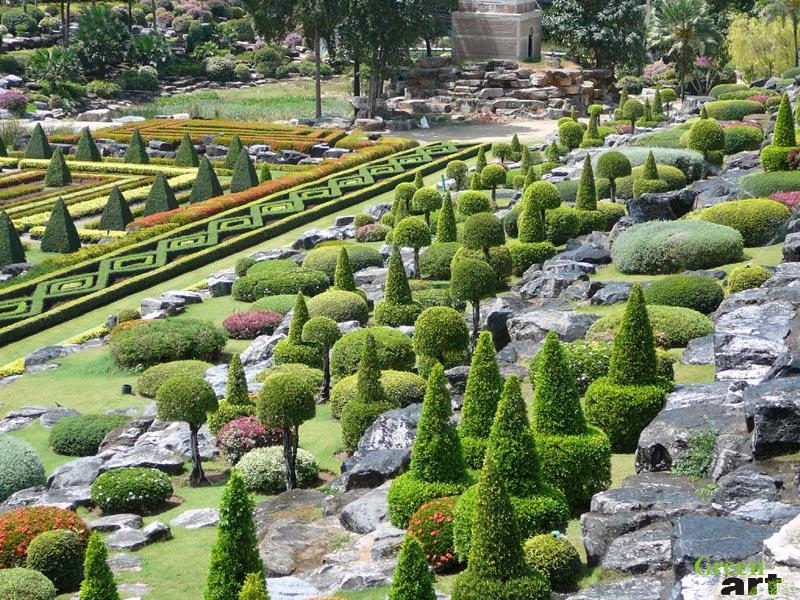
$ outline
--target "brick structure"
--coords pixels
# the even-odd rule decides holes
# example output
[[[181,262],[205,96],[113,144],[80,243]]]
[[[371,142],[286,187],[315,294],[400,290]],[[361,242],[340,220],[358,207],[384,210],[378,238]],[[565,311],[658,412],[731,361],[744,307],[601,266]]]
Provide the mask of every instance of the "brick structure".
[[[453,56],[457,60],[503,59],[510,60],[541,60],[541,32],[542,12],[538,3],[533,0],[460,0],[458,10],[452,13]]]

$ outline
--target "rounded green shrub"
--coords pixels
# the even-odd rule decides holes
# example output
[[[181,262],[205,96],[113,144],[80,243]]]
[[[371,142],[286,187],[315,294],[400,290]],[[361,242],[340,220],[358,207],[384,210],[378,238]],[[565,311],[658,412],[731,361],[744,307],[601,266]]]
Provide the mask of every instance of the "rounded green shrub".
[[[547,238],[550,242],[556,246],[564,245],[568,240],[577,236],[580,229],[580,222],[577,209],[567,206],[562,206],[555,209],[546,211],[545,225]]]
[[[687,138],[687,146],[702,153],[707,158],[712,151],[720,151],[724,149],[725,141],[724,132],[720,124],[713,118],[696,120],[690,127]]]
[[[38,571],[47,577],[55,587],[58,593],[72,592],[77,591],[83,578],[84,546],[75,532],[63,529],[57,529],[39,534],[29,544],[25,567]]]
[[[742,121],[746,115],[764,113],[764,105],[759,102],[744,100],[719,100],[717,101],[709,102],[704,105],[709,118],[724,121]]]
[[[266,368],[255,377],[257,381],[262,382],[272,375],[283,374],[288,374],[294,377],[302,380],[310,387],[316,391],[322,386],[323,380],[323,373],[321,369],[314,368],[302,363],[283,363],[275,366]]]
[[[213,366],[211,363],[197,360],[180,360],[154,365],[143,372],[136,381],[136,390],[140,395],[151,398],[155,397],[159,387],[168,379],[173,376],[204,376],[206,370]]]
[[[562,202],[575,202],[577,196],[579,181],[577,180],[567,180],[554,184],[559,192]]]
[[[719,98],[721,95],[733,92],[745,91],[749,91],[750,87],[746,84],[734,83],[726,83],[722,84],[718,84],[712,87],[709,92],[709,96],[715,98]]]
[[[395,478],[392,482],[387,495],[388,514],[391,523],[398,527],[407,527],[413,514],[422,506],[437,499],[452,496],[460,496],[468,484],[463,483],[443,482],[426,482],[413,477],[407,472]]]
[[[469,216],[483,212],[491,212],[491,203],[489,197],[478,191],[466,191],[458,196],[457,201],[458,210],[462,215]]]
[[[419,261],[420,267],[420,273],[423,278],[437,280],[450,280],[450,267],[453,257],[461,246],[459,242],[444,242],[431,244],[421,252]]]
[[[249,490],[267,494],[275,494],[286,490],[286,468],[282,446],[271,446],[263,448],[255,448],[247,453],[240,459],[235,468],[242,476]],[[298,447],[296,459],[296,473],[298,486],[303,487],[313,483],[317,480],[319,473],[319,466],[315,457],[310,452]]]
[[[581,572],[581,558],[577,550],[564,535],[555,536],[551,533],[546,533],[529,538],[524,544],[525,560],[529,566],[544,574],[548,578],[551,587],[554,591],[565,592],[575,589]]]
[[[35,570],[23,568],[0,569],[0,600],[56,600],[56,589],[52,582],[43,574]]]
[[[765,198],[756,198],[723,202],[704,209],[695,214],[697,219],[730,227],[736,230],[741,234],[745,247],[754,247],[776,242],[782,238],[785,227],[789,220],[790,212],[786,206],[776,201]]]
[[[577,210],[576,213],[579,223],[578,235],[583,235],[591,233],[595,231],[609,231],[607,214],[600,210]]]
[[[505,289],[507,286],[507,279],[511,275],[513,266],[509,249],[504,245],[489,247],[489,260],[486,261],[485,256],[481,250],[473,249],[469,249],[462,247],[458,249],[454,256],[451,266],[460,260],[464,259],[471,260],[477,260],[486,263],[491,267],[495,277],[495,289]]]
[[[325,246],[316,248],[310,251],[303,260],[303,267],[318,270],[326,274],[332,283],[337,261],[342,245],[336,246]],[[384,261],[379,251],[373,247],[354,244],[344,244],[353,273],[368,267],[384,267]]]
[[[110,343],[111,355],[118,366],[129,368],[148,367],[155,364],[172,361],[193,359],[202,360],[212,360],[217,357],[227,342],[227,336],[222,329],[210,321],[189,318],[157,320],[136,322],[130,327],[114,330]]]
[[[682,220],[669,222],[650,222],[635,225],[621,234],[612,246],[612,260],[623,273],[660,274],[673,273],[685,270],[706,269],[741,260],[743,249],[743,239],[739,232],[729,227],[712,223]]]
[[[619,385],[611,383],[607,378],[600,378],[589,385],[584,398],[584,410],[588,421],[605,432],[611,443],[612,450],[617,453],[632,453],[636,448],[640,433],[662,409],[665,396],[669,388],[665,385]]]
[[[227,424],[237,419],[254,415],[255,413],[255,407],[254,403],[248,404],[234,404],[221,399],[216,410],[207,413],[207,424],[210,432],[215,436]]]
[[[332,348],[330,366],[332,376],[334,380],[356,373],[360,362],[367,334],[372,334],[375,340],[377,359],[380,369],[391,369],[401,371],[409,371],[413,369],[415,359],[414,352],[410,338],[398,330],[388,327],[373,327],[366,329],[362,329],[348,333],[338,340]]]
[[[664,348],[678,348],[685,347],[690,340],[710,334],[713,330],[713,324],[708,317],[692,309],[674,306],[649,305],[647,310],[657,344]],[[608,341],[615,336],[622,319],[622,312],[606,316],[593,323],[587,333],[587,341]]]
[[[297,343],[287,338],[279,341],[275,346],[273,354],[274,363],[277,365],[292,363],[301,363],[313,368],[322,368],[322,357],[320,348],[316,344],[304,343]]]
[[[375,320],[377,324],[389,326],[412,325],[424,307],[419,302],[413,302],[406,304],[394,304],[384,301],[377,304],[375,311]]]
[[[296,298],[296,294],[279,294],[260,298],[252,303],[250,308],[254,310],[261,310],[269,312],[276,312],[280,314],[285,315],[293,309]]]
[[[241,276],[248,275],[262,275],[283,273],[296,270],[300,267],[293,259],[282,259],[258,261],[247,264],[252,258],[245,258],[240,261],[242,264],[237,263],[238,266],[243,268],[247,265],[243,273],[239,274],[239,268],[237,268],[237,275]]]
[[[643,290],[646,304],[656,305],[679,306],[692,309],[704,314],[709,314],[718,308],[724,298],[724,291],[721,285],[712,278],[704,275],[686,274],[688,275],[671,275],[653,281],[646,285]]]
[[[452,308],[462,313],[466,308],[466,303],[460,300],[453,298],[449,288],[427,288],[412,292],[413,299],[421,305],[423,310],[427,308],[438,306],[443,306]]]
[[[761,150],[760,157],[761,164],[763,171],[767,172],[786,171],[790,171],[789,159],[789,154],[797,148],[786,146],[779,146],[771,144],[766,146]]]
[[[682,171],[688,182],[702,178],[704,171],[704,159],[701,153],[692,149],[664,148],[651,146],[637,147],[620,147],[617,151],[628,158],[633,168],[644,165],[648,156],[651,152],[657,165],[665,165],[677,168]],[[594,171],[598,178],[603,176]],[[605,195],[597,197],[608,197]]]
[[[542,263],[556,254],[556,249],[551,241],[534,243],[510,242],[507,246],[511,259],[513,276],[520,277],[533,264]],[[575,211],[578,214],[588,211]],[[602,221],[605,222],[604,216]]]
[[[550,589],[546,577],[542,574],[533,570],[522,576],[506,579],[487,579],[468,570],[458,575],[453,586],[452,595],[452,600],[485,600],[489,598],[496,600],[546,600],[550,598]]]
[[[582,126],[579,122],[570,119],[559,125],[558,129],[559,135],[559,142],[571,150],[580,146],[583,136],[584,130]]]
[[[520,203],[517,203],[512,210],[505,214],[502,220],[505,233],[507,237],[517,238],[519,233],[518,226],[519,218],[522,212],[522,207]]]
[[[364,326],[369,318],[369,309],[365,300],[359,293],[339,290],[329,290],[311,298],[307,302],[310,317],[322,316],[329,317],[338,323],[346,321],[357,321]]]
[[[637,198],[643,194],[650,193],[662,193],[668,191],[668,185],[665,181],[658,179],[651,180],[649,179],[634,179],[632,189],[632,197]]]
[[[606,219],[606,229],[610,231],[614,224],[626,214],[625,206],[621,204],[608,202],[597,202],[597,210],[605,215]]]
[[[754,288],[759,287],[772,276],[770,271],[761,265],[748,264],[736,267],[729,273],[727,282],[729,291],[734,293]]]
[[[445,573],[452,570],[458,566],[458,560],[455,554],[453,535],[453,523],[456,498],[452,497],[445,497],[424,504],[410,517],[408,528],[408,533],[416,538],[420,543],[428,563],[433,570],[438,573]]]
[[[107,434],[115,428],[125,425],[130,419],[124,415],[112,414],[89,414],[65,417],[53,426],[50,432],[48,444],[56,454],[68,456],[90,456],[96,454],[101,443]]]
[[[154,511],[163,505],[173,493],[173,489],[169,476],[165,473],[157,469],[144,467],[130,467],[108,471],[100,475],[93,483],[91,487],[91,493],[92,501],[105,513],[117,513],[132,512],[138,514],[143,514]]]
[[[780,172],[758,173],[748,176],[741,180],[741,186],[743,193],[755,197],[767,197],[776,192],[787,191],[794,191],[800,189],[800,171],[778,171]]]
[[[687,183],[687,179],[683,172],[679,168],[668,165],[656,165],[658,179],[666,184],[668,190],[679,190],[685,187]],[[644,165],[640,165],[632,168],[631,172],[631,176],[634,180],[643,179],[644,175]]]
[[[388,400],[394,405],[405,407],[411,404],[423,402],[426,389],[426,381],[418,375],[405,371],[388,370],[381,370],[380,382]],[[355,398],[357,393],[357,375],[350,375],[340,379],[333,387],[330,400],[331,414],[334,418],[339,418],[345,405]]]
[[[469,331],[462,315],[454,309],[445,307],[433,307],[424,310],[417,319],[413,338],[413,348],[416,353],[439,361],[446,369],[466,362],[468,356],[467,349],[469,342]]]
[[[313,296],[329,288],[332,275],[328,276],[325,272],[310,268],[302,267],[277,273],[252,273],[253,267],[247,275],[236,280],[232,287],[232,295],[234,299],[246,302],[253,302],[264,296],[302,293],[306,296]]]
[[[19,438],[6,435],[0,435],[0,502],[4,501],[10,496],[16,492],[27,488],[45,484],[46,479],[43,465],[34,448],[27,442]]]
[[[760,127],[745,125],[733,125],[724,128],[724,154],[730,155],[745,151],[759,150],[764,140],[764,134]]]

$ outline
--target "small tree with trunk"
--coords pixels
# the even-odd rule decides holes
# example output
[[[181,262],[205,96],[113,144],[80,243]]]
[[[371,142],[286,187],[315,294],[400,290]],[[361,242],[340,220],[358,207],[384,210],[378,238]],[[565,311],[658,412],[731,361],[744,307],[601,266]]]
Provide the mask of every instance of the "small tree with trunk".
[[[182,140],[176,152],[175,159],[175,165],[183,167],[199,167],[199,158],[195,149],[194,145],[188,132],[184,132]]]
[[[134,219],[128,204],[117,186],[114,186],[103,210],[100,221],[100,229],[119,231],[124,231],[127,224],[133,221]]]
[[[466,258],[462,258],[453,261],[451,265],[451,281],[450,290],[454,299],[470,302],[472,307],[472,333],[469,347],[473,349],[477,340],[480,327],[480,301],[493,295],[495,291],[496,276],[494,271],[490,265],[484,261]]]
[[[20,239],[19,234],[5,211],[0,211],[0,266],[4,266],[10,264],[25,262],[25,252]]]
[[[158,418],[164,421],[182,421],[189,424],[192,464],[192,469],[188,481],[190,486],[196,486],[208,482],[203,469],[198,444],[198,434],[200,427],[207,421],[207,412],[218,409],[218,402],[215,392],[202,377],[196,377],[173,376],[166,380],[157,391],[156,400]]]
[[[619,151],[612,150],[603,153],[598,159],[596,165],[596,176],[607,178],[609,180],[612,203],[616,201],[616,180],[631,174],[631,164],[629,159]]]
[[[498,186],[506,184],[506,169],[501,165],[493,164],[488,166],[481,171],[481,183],[482,187],[490,189],[492,193],[491,195],[492,207],[496,210],[496,190]]]
[[[320,395],[320,402],[327,402],[330,397],[330,350],[334,343],[341,338],[341,333],[336,322],[331,318],[323,316],[317,316],[309,319],[302,328],[302,341],[308,343],[317,345],[321,348],[322,360],[323,380]]]
[[[463,243],[464,248],[481,250],[487,263],[491,261],[489,249],[494,246],[499,246],[505,244],[505,234],[502,222],[494,214],[488,213],[477,213],[469,217],[464,224]]]
[[[257,415],[264,427],[277,427],[283,430],[283,444],[286,474],[287,490],[292,490],[297,486],[296,467],[296,459],[299,440],[299,426],[304,422],[315,417],[316,411],[314,390],[306,380],[289,373],[277,373],[266,378],[257,400]]]
[[[97,532],[93,532],[89,538],[83,565],[84,577],[80,587],[79,600],[120,600],[113,574],[107,563],[107,547],[102,537]]]
[[[440,208],[442,201],[442,197],[436,189],[431,187],[420,187],[413,195],[411,201],[411,209],[416,213],[423,213],[426,225],[430,228],[430,212]]]
[[[423,219],[416,217],[406,217],[396,224],[393,232],[392,241],[399,246],[412,248],[414,252],[414,273],[413,277],[417,279],[420,277],[419,264],[419,253],[420,249],[431,244],[431,235],[430,230]]]
[[[631,121],[632,129],[632,133],[635,133],[635,124],[638,119],[644,115],[645,109],[644,105],[639,101],[634,99],[628,99],[625,103],[622,108],[623,117]]]
[[[462,189],[466,186],[467,182],[468,166],[463,160],[453,160],[448,163],[446,171],[446,176],[450,179],[455,180],[456,189],[457,191]]]

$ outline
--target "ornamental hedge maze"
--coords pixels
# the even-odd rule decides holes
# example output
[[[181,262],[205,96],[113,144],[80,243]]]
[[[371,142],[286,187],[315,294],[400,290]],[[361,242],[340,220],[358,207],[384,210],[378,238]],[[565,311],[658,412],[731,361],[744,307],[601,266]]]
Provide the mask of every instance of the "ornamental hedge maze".
[[[8,343],[80,315],[118,299],[202,266],[390,190],[399,182],[411,180],[418,171],[425,174],[443,169],[450,160],[467,158],[477,153],[478,146],[460,148],[446,141],[398,152],[409,141],[403,140],[359,151],[344,159],[328,162],[304,172],[288,175],[236,194],[227,194],[207,201],[136,220],[132,233],[106,246],[90,246],[77,252],[95,251],[82,262],[70,262],[70,255],[64,255],[66,267],[37,277],[19,280],[0,288],[0,343]],[[124,195],[130,203],[132,196],[145,198],[154,174],[164,172],[178,190],[191,186],[196,169],[178,169],[161,165],[138,165],[115,163],[79,163],[69,163],[79,182],[82,173],[105,172],[93,188],[73,192],[61,187],[54,194],[8,210],[19,230],[43,223],[57,197],[62,197],[77,214],[90,216],[101,211],[113,184],[132,191]],[[43,160],[3,158],[0,164],[43,172]],[[359,162],[365,163],[347,170],[340,170]],[[365,162],[382,153],[391,155]],[[9,176],[28,181],[18,173]],[[0,177],[0,197],[5,188]]]

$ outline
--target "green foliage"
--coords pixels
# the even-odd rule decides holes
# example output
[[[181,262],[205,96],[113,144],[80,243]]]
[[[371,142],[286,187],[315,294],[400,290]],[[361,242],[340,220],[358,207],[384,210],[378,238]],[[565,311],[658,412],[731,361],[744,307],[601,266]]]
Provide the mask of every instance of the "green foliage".
[[[748,84],[733,83],[717,84],[711,88],[708,95],[714,98],[718,98],[722,95],[731,92],[748,90],[749,88]]]
[[[278,427],[284,429],[293,428],[314,417],[316,404],[314,390],[308,382],[289,373],[278,373],[267,377],[264,381],[256,403],[259,420],[267,427]]]
[[[647,157],[643,170],[642,179],[649,180],[655,180],[659,178],[659,176],[654,156],[652,151],[649,151]]]
[[[341,338],[341,333],[334,319],[324,316],[313,316],[304,324],[302,336],[303,342],[315,344],[324,349],[323,351],[327,350],[337,341]]]
[[[616,150],[605,151],[597,160],[596,167],[596,176],[609,179],[611,194],[611,201],[615,202],[616,180],[620,178],[631,174],[631,163],[627,156]]]
[[[392,480],[387,496],[387,503],[389,520],[394,527],[404,528],[408,527],[411,518],[416,511],[425,504],[441,498],[460,495],[466,487],[466,483],[436,482],[432,483],[422,481],[413,477],[409,471]]]
[[[246,575],[244,582],[236,600],[271,600],[267,591],[265,582],[262,572],[257,573],[253,572]]]
[[[702,153],[704,157],[708,157],[710,152],[723,150],[725,145],[725,138],[724,131],[720,124],[713,118],[696,120],[690,128],[688,133],[687,144],[689,148],[696,150]]]
[[[296,299],[296,294],[280,294],[265,297],[259,299],[251,305],[252,309],[268,311],[269,312],[276,312],[285,315],[292,310]]]
[[[163,173],[158,173],[148,193],[144,208],[144,216],[176,209],[179,207],[176,197]]]
[[[545,224],[548,241],[557,246],[565,244],[568,240],[577,236],[580,229],[580,222],[577,210],[569,206],[561,206],[557,208],[546,212]]]
[[[764,140],[764,136],[763,131],[759,127],[747,125],[733,125],[724,128],[725,141],[724,150],[725,155],[730,155],[745,151],[759,150]]]
[[[232,405],[248,405],[252,404],[248,392],[248,388],[244,370],[239,353],[233,353],[229,365],[226,387],[225,400]]]
[[[354,244],[346,244],[342,246],[331,246],[316,248],[308,252],[303,262],[303,267],[314,269],[324,272],[330,280],[334,281],[336,268],[342,248],[346,250],[352,271],[356,272],[369,267],[383,267],[384,263],[381,254],[373,247]]]
[[[548,332],[540,355],[538,369],[536,373],[536,385],[533,401],[533,412],[536,432],[545,435],[577,435],[586,431],[586,424],[580,404],[580,400],[574,381],[574,375],[569,367],[564,353],[555,332]]]
[[[672,275],[654,280],[644,287],[644,299],[647,304],[678,306],[689,308],[705,314],[709,314],[718,308],[724,298],[724,291],[721,285],[709,276],[689,274],[691,275]]]
[[[533,243],[510,242],[507,246],[511,257],[512,265],[512,274],[517,277],[521,277],[526,270],[533,264],[539,264],[556,255],[556,248],[550,241],[543,241],[543,242]]]
[[[105,513],[119,513],[132,512],[138,514],[142,514],[156,510],[172,495],[173,490],[169,475],[157,469],[144,467],[129,467],[122,469],[116,469],[103,473],[94,481],[91,487],[92,501]]]
[[[571,150],[579,147],[583,138],[584,132],[583,126],[578,122],[570,120],[559,125],[558,129],[559,137],[559,142]]]
[[[707,335],[713,331],[713,325],[708,317],[694,310],[681,307],[650,305],[647,310],[657,344],[664,348],[676,348],[685,347],[691,339]],[[613,339],[621,320],[621,315],[617,314],[604,317],[595,322],[590,328],[587,334],[587,339],[594,341],[604,341]]]
[[[507,280],[511,273],[513,267],[509,250],[505,245],[500,245],[488,248],[488,257],[483,251],[476,249],[468,249],[463,246],[456,251],[451,266],[451,273],[455,263],[464,259],[477,260],[487,263],[491,268],[493,272],[495,289],[505,289],[507,286]],[[455,301],[459,302],[455,295],[451,293]]]
[[[456,223],[451,196],[448,191],[443,197],[440,211],[437,222],[436,237],[436,242],[440,243],[455,242],[457,238],[457,234]]]
[[[367,335],[371,334],[375,344],[375,356],[379,369],[391,369],[401,371],[412,371],[414,364],[415,358],[411,340],[404,333],[390,327],[373,327],[366,329],[361,329],[346,334],[334,344],[331,354],[331,372],[334,380],[356,373],[364,351]]]
[[[130,41],[130,35],[126,26],[110,6],[101,4],[82,11],[75,37],[82,61],[88,70],[98,75],[100,79],[104,79],[108,69],[121,63],[127,54]]]
[[[53,151],[47,139],[47,137],[40,123],[37,122],[33,130],[25,152],[25,158],[34,159],[51,159]]]
[[[467,218],[464,225],[464,229],[462,245],[468,249],[481,249],[488,258],[488,248],[495,246],[499,246],[505,243],[505,235],[502,222],[494,215],[490,213],[477,213]]]
[[[704,107],[709,118],[724,121],[742,121],[747,115],[756,114],[764,113],[764,106],[759,102],[744,100],[720,100],[706,103]]]
[[[742,180],[742,192],[753,197],[767,197],[778,191],[791,191],[800,189],[800,172],[796,171],[792,172],[780,172],[758,173],[748,176]],[[762,167],[763,165],[763,150],[762,152]]]
[[[604,431],[610,440],[612,451],[619,453],[629,453],[635,450],[641,432],[661,410],[668,389],[667,385],[621,385],[613,383],[607,378],[599,378],[588,387],[584,400],[585,411],[587,420]]]
[[[410,206],[413,212],[425,214],[428,223],[430,212],[438,209],[441,205],[442,201],[442,197],[436,189],[432,187],[421,187],[416,190],[411,199]]]
[[[469,342],[469,332],[462,315],[452,308],[444,307],[432,307],[424,310],[416,320],[413,341],[413,347],[415,352],[420,355],[437,360],[446,368],[461,364],[465,361],[467,354],[466,350]]]
[[[389,600],[436,600],[436,595],[433,586],[433,576],[428,567],[423,549],[418,540],[412,535],[407,534],[404,539],[399,552],[398,563],[393,575],[392,585],[388,595]]]
[[[149,157],[146,151],[146,144],[142,138],[138,128],[135,128],[129,142],[129,145],[125,153],[123,160],[124,163],[135,164],[149,164]]]
[[[43,574],[35,570],[22,568],[9,568],[0,570],[0,599],[5,600],[56,600],[56,590],[52,582]]]
[[[772,144],[779,147],[792,147],[796,146],[795,127],[790,101],[787,93],[783,93],[776,119]]]
[[[342,246],[339,252],[334,272],[333,281],[334,287],[339,290],[353,292],[357,291],[352,269],[346,247]]]
[[[696,214],[697,219],[731,227],[739,232],[742,236],[745,247],[755,247],[773,243],[781,238],[781,233],[790,219],[790,211],[784,204],[765,198],[750,198],[735,201],[725,202],[703,209]]]
[[[188,132],[184,132],[181,142],[176,152],[175,159],[175,165],[183,167],[199,167],[199,158],[195,149],[194,145]]]
[[[330,278],[323,272],[316,269],[304,267],[292,267],[292,268],[275,272],[263,271],[252,269],[247,275],[236,280],[232,288],[232,295],[234,299],[246,302],[253,302],[266,295],[284,295],[299,292],[309,296],[313,296],[327,289],[330,284]]]
[[[447,163],[446,174],[447,178],[456,180],[456,190],[462,189],[466,186],[467,182],[468,166],[463,160],[454,160]]]
[[[118,366],[129,368],[152,365],[173,360],[197,359],[202,360],[214,360],[225,345],[227,338],[223,330],[212,322],[195,319],[168,319],[138,323],[132,326],[115,331],[110,344],[112,357]]]
[[[0,501],[4,501],[10,496],[20,490],[39,485],[45,485],[45,472],[42,463],[33,447],[22,439],[6,435],[0,435]]]
[[[101,155],[92,137],[88,127],[84,127],[81,131],[79,139],[76,146],[75,157],[75,161],[94,162],[99,162],[102,160]]]
[[[589,211],[593,211],[597,209],[597,197],[593,170],[590,156],[587,154],[584,162],[578,189],[575,206],[578,210]]]
[[[641,287],[637,284],[632,289],[627,302],[625,311],[614,339],[614,346],[609,366],[608,379],[610,383],[620,385],[640,385],[653,383],[656,379],[656,361],[654,337]]]
[[[396,305],[401,304],[410,304],[412,301],[411,291],[402,259],[398,246],[394,245],[392,250],[388,264],[386,284],[385,287],[385,302]]]
[[[208,413],[207,418],[207,423],[209,430],[213,435],[217,435],[222,428],[230,422],[240,418],[254,416],[255,412],[255,403],[243,404],[232,404],[224,400],[219,400],[217,409]]]
[[[72,253],[81,248],[81,244],[77,230],[67,207],[63,199],[58,198],[54,206],[40,243],[40,249],[44,252]]]
[[[26,568],[38,571],[44,575],[53,583],[58,593],[73,592],[78,590],[83,574],[84,549],[81,541],[74,531],[63,529],[57,529],[41,533],[34,538],[28,547],[26,562]]]
[[[120,600],[113,574],[107,563],[107,547],[99,533],[93,532],[89,538],[83,565],[83,580],[81,584],[79,600]]]
[[[718,432],[714,430],[706,430],[694,434],[689,437],[686,457],[679,461],[673,467],[672,471],[677,474],[682,475],[686,475],[697,478],[703,478],[708,477],[709,473],[708,471],[713,457],[713,451],[716,445]]]
[[[520,243],[528,244],[545,242],[546,236],[544,224],[542,216],[542,211],[536,199],[532,195],[528,195],[528,190],[532,190],[538,183],[549,183],[547,182],[536,182],[527,188],[522,200],[523,202],[523,207],[516,221],[517,236]]]
[[[19,234],[5,211],[0,211],[0,266],[5,266],[11,264],[25,262],[25,251],[20,240]]]
[[[351,321],[355,320],[364,325],[369,317],[369,309],[363,297],[358,293],[340,290],[328,290],[309,299],[307,305],[311,317],[326,316],[337,322]]]
[[[241,152],[244,147],[238,134],[233,136],[230,143],[223,166],[226,169],[233,170],[238,162]]]
[[[715,267],[741,260],[743,249],[743,242],[741,234],[732,228],[711,223],[684,220],[684,221],[642,223],[635,225],[623,233],[616,239],[612,249],[612,260],[623,273],[659,274]]]
[[[541,211],[558,208],[561,204],[561,196],[557,187],[553,184],[547,181],[536,181],[525,187],[522,198],[523,207],[530,204],[532,208],[536,207]]]
[[[458,197],[458,209],[461,214],[465,216],[470,216],[479,213],[487,213],[491,212],[491,204],[489,198],[484,194],[478,191],[468,191],[461,193]]]
[[[382,370],[380,377],[380,383],[389,402],[395,406],[405,407],[411,404],[423,402],[426,391],[426,381],[422,377],[406,371]],[[335,418],[340,418],[343,408],[357,396],[357,375],[350,375],[339,380],[334,387],[331,393],[331,415]]]
[[[793,147],[787,147],[771,144],[762,148],[760,155],[760,159],[762,168],[765,172],[784,171],[790,170],[790,166],[788,160],[789,154],[797,149]]]
[[[632,194],[632,198],[637,198],[646,193],[662,193],[668,191],[669,187],[665,181],[658,179],[633,179]]]
[[[479,174],[487,165],[487,162],[485,154],[485,146],[481,145],[478,152],[476,160],[475,172]]]
[[[189,198],[189,203],[198,203],[214,197],[221,196],[223,192],[216,174],[209,160],[204,156],[200,163],[197,174]]]
[[[112,414],[84,414],[65,417],[53,426],[49,435],[48,444],[56,454],[67,456],[90,456],[96,454],[101,443],[108,432],[127,423],[130,419],[124,415]]]
[[[286,491],[286,467],[283,448],[279,446],[272,446],[252,449],[243,456],[235,466],[235,470],[241,474],[248,490],[265,494],[276,494]],[[310,452],[298,447],[295,465],[295,471],[298,487],[305,487],[317,481],[319,473],[319,466],[315,457]]]
[[[506,178],[506,170],[501,164],[491,164],[482,170],[480,174],[482,187],[492,189],[493,193],[496,187],[505,184]]]
[[[154,398],[160,386],[168,379],[173,376],[192,377],[196,376],[200,377],[204,375],[205,371],[213,365],[211,363],[198,360],[178,360],[153,365],[144,371],[138,378],[136,384],[136,390],[138,394],[150,398]]]
[[[736,267],[729,273],[727,282],[729,291],[734,293],[748,289],[759,287],[768,279],[771,277],[770,271],[761,265],[749,264]]]
[[[322,370],[307,365],[302,363],[284,363],[276,366],[266,368],[256,376],[256,380],[262,382],[272,375],[281,374],[287,374],[297,379],[300,379],[306,382],[308,386],[315,390],[319,389],[323,381],[323,374]],[[314,321],[321,319],[327,319],[323,317],[317,317]],[[316,321],[313,325],[317,325]],[[313,321],[310,318],[309,322]]]
[[[633,99],[628,99],[622,106],[622,116],[630,121],[635,131],[635,121],[637,120],[645,114],[645,106],[640,101]]]
[[[424,185],[422,174],[420,171],[417,171],[415,175],[414,182],[414,186],[417,190],[421,189]]]
[[[544,574],[548,579],[553,590],[567,592],[576,588],[581,570],[581,561],[579,553],[564,535],[555,536],[550,532],[532,537],[524,543],[525,561],[531,567]]]
[[[157,410],[159,419],[166,421],[184,421],[193,426],[198,427],[206,422],[208,412],[216,410],[218,405],[217,398],[212,388],[203,378],[198,376],[193,377],[171,376],[158,389],[156,393]]]
[[[124,231],[127,224],[134,220],[132,213],[118,186],[114,186],[110,194],[101,216],[99,229],[119,231]]]
[[[260,183],[252,161],[247,151],[242,149],[234,169],[233,175],[230,186],[230,193],[239,192],[256,186]]]
[[[494,295],[496,284],[496,277],[491,265],[484,261],[468,258],[456,258],[451,266],[451,282],[450,289],[453,299],[467,301],[475,305],[483,299]],[[479,326],[475,322],[475,327]]]
[[[455,241],[449,242],[439,242],[437,241],[426,248],[420,255],[420,270],[421,276],[427,279],[440,280],[445,281],[450,279],[450,267],[453,258],[460,247],[460,243]],[[387,288],[389,279],[387,274]],[[391,268],[391,258],[390,260],[390,270]]]

